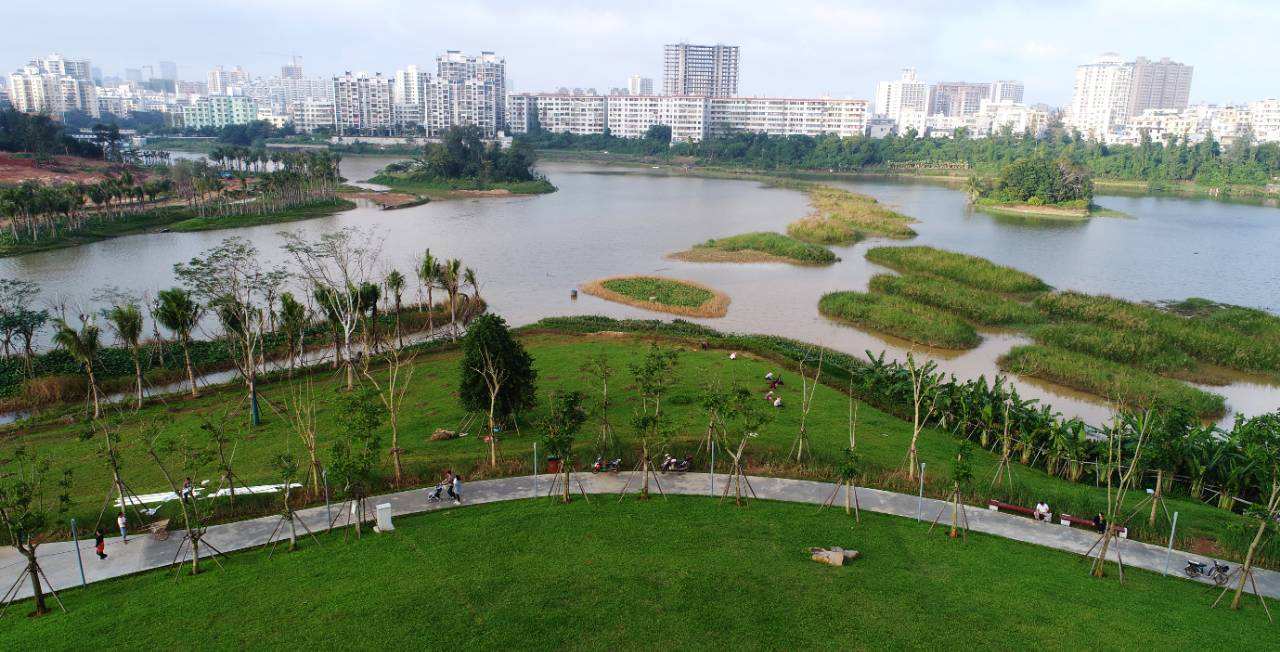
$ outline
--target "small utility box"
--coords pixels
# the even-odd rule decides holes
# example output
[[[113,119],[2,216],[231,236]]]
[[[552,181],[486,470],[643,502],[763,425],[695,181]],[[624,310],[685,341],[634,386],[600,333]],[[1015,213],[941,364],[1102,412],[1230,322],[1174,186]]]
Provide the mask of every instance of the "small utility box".
[[[384,532],[389,532],[395,529],[392,522],[392,507],[390,503],[384,503],[376,505],[376,524],[374,530],[379,533]]]

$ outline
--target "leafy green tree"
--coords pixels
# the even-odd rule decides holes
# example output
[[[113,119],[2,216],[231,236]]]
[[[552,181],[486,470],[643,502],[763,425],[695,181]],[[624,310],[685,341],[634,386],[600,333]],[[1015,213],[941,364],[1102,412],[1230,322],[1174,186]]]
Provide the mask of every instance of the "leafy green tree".
[[[26,572],[31,583],[35,608],[34,615],[39,616],[49,612],[42,583],[43,574],[37,556],[37,547],[53,535],[61,526],[62,520],[70,506],[71,475],[69,470],[63,470],[58,478],[52,477],[54,473],[48,460],[34,457],[25,447],[18,447],[13,454],[10,467],[0,478],[0,522],[3,522],[5,543],[14,547],[26,562]]]
[[[176,287],[158,293],[156,302],[152,310],[154,318],[163,326],[174,334],[183,352],[185,368],[189,383],[191,396],[195,398],[198,394],[190,353],[193,332],[200,320],[203,308],[193,298],[189,291]]]
[[[570,477],[572,470],[573,445],[578,432],[587,419],[587,414],[583,406],[584,396],[580,391],[557,392],[552,395],[548,414],[542,423],[544,431],[543,441],[547,453],[560,459],[564,478],[562,496],[562,502],[566,503],[570,502]]]
[[[84,368],[87,378],[93,406],[93,419],[98,419],[101,413],[99,392],[95,374],[95,367],[101,346],[99,328],[90,321],[83,322],[79,330],[72,327],[65,321],[60,321],[53,337],[53,343],[64,350]]]
[[[143,377],[141,361],[141,350],[140,341],[143,329],[143,319],[141,310],[137,304],[132,302],[127,302],[113,306],[106,312],[106,316],[118,340],[129,349],[135,372],[135,409],[141,408],[143,399]]]
[[[338,407],[340,435],[332,444],[329,470],[332,477],[338,479],[340,492],[356,502],[356,534],[360,536],[365,513],[365,499],[370,493],[377,479],[376,469],[381,443],[378,430],[384,419],[385,411],[376,389],[368,386],[338,396]]]
[[[496,466],[496,446],[498,423],[505,423],[535,404],[537,371],[533,368],[533,359],[511,334],[504,320],[500,316],[487,314],[479,317],[470,326],[463,341],[460,366],[459,399],[464,410],[486,413],[492,465]]]

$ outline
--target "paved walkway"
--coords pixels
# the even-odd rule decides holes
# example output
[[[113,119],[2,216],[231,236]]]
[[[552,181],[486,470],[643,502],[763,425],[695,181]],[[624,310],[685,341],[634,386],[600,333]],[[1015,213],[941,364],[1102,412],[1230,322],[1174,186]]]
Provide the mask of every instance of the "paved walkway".
[[[124,543],[117,536],[107,539],[108,560],[97,560],[90,539],[79,544],[86,580],[93,582],[172,565],[182,536],[179,531],[165,541],[157,541],[143,534]],[[1096,533],[970,506],[966,510],[971,530],[1083,555],[1096,541]],[[538,495],[547,494],[550,476],[530,476],[470,482],[464,485],[465,506],[535,497],[535,481]],[[859,487],[857,491],[862,510],[913,518],[920,514],[928,522],[950,504],[943,501]],[[225,553],[265,545],[280,518],[274,516],[211,526],[204,538]],[[752,476],[748,479],[760,499],[812,504],[822,504],[836,487],[829,483]],[[73,542],[56,542],[38,547],[43,569],[57,590],[81,583]],[[451,501],[428,503],[429,489],[423,488],[370,498],[368,519],[373,519],[374,504],[390,503],[395,517],[453,507]],[[1124,540],[1116,547],[1126,564],[1157,572],[1164,570],[1166,556],[1164,547]],[[669,494],[708,495],[712,490],[710,475],[702,473],[661,475],[662,488]],[[631,473],[594,475],[582,472],[574,476],[588,493],[619,493]],[[9,546],[0,552],[0,592],[10,587],[25,567],[25,561]],[[1259,589],[1267,597],[1280,598],[1280,573],[1259,568],[1255,573]],[[297,511],[308,527],[317,532],[327,529],[325,506]],[[1181,569],[1190,555],[1175,550],[1168,562],[1170,574],[1181,577]],[[716,496],[724,489],[725,475],[715,476]],[[30,583],[23,579],[19,596],[30,597]],[[842,510],[843,494],[836,503]]]

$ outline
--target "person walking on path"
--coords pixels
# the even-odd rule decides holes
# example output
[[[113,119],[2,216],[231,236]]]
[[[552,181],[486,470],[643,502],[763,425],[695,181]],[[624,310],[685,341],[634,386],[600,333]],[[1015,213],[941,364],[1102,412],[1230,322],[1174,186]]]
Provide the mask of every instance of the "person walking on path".
[[[117,522],[122,538],[122,542],[126,544],[128,543],[127,532],[127,519],[125,514],[123,511],[118,514]]]
[[[95,545],[95,551],[100,560],[105,560],[109,556],[104,552],[105,548],[105,536],[101,527],[98,527],[95,531],[94,537]]]
[[[455,505],[461,505],[461,483],[460,476],[451,472],[452,480],[449,490],[449,495],[454,501]]]

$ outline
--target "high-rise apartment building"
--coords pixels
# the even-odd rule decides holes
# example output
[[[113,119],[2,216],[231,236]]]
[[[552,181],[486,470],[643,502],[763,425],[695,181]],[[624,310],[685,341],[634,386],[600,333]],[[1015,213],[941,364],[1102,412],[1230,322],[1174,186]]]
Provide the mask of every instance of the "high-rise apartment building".
[[[899,80],[879,82],[877,86],[874,104],[875,113],[901,123],[905,120],[923,120],[929,109],[929,89],[927,84],[918,80],[915,68],[904,68]]]
[[[487,135],[492,135],[506,124],[505,109],[506,85],[505,60],[492,52],[482,51],[479,56],[468,56],[458,51],[447,51],[437,58],[437,81],[450,87],[437,91],[437,97],[448,99],[448,105],[436,107],[436,111],[443,119],[452,117],[444,125],[475,124],[485,129]],[[476,114],[479,119],[474,121],[463,116]],[[486,114],[492,110],[492,116]]]
[[[1150,109],[1174,109],[1180,111],[1187,108],[1189,101],[1189,94],[1193,71],[1193,67],[1173,61],[1166,57],[1154,62],[1139,56],[1132,64],[1133,70],[1129,112],[1130,116],[1137,116]]]
[[[627,94],[635,96],[648,96],[654,94],[653,78],[644,77],[637,74],[628,78]]]
[[[664,45],[664,63],[663,94],[668,95],[682,95],[716,97],[732,97],[738,94],[740,47],[728,45],[700,45],[679,43]]]
[[[991,84],[991,96],[988,98],[994,102],[1011,102],[1017,104],[1022,104],[1024,96],[1024,86],[1023,82],[1015,80],[997,80]]]
[[[371,76],[363,72],[353,74],[348,72],[333,78],[334,125],[337,135],[362,134],[376,134],[390,131],[393,126],[393,113],[391,97],[391,80],[385,78],[379,73]]]
[[[177,63],[170,61],[159,61],[160,78],[164,80],[177,81],[178,77],[178,72]]]
[[[1089,138],[1105,141],[1131,118],[1153,109],[1169,109],[1181,111],[1187,107],[1193,68],[1164,58],[1156,62],[1140,57],[1131,62],[1125,62],[1118,54],[1106,53],[1092,63],[1077,67],[1072,99],[1064,123]]]
[[[208,128],[222,128],[230,125],[247,124],[259,118],[259,107],[251,97],[239,96],[212,95],[195,99],[191,104],[183,107],[181,111],[183,126],[193,129]]]
[[[55,53],[42,58],[32,59],[29,64],[37,69],[39,73],[66,76],[79,80],[88,82],[92,82],[92,66],[90,61],[86,59],[68,59],[59,54]]]
[[[978,114],[982,101],[990,99],[993,85],[986,83],[946,82],[941,82],[933,85],[930,91],[930,115],[962,116]]]
[[[305,78],[302,64],[299,57],[293,57],[290,63],[281,66],[281,72],[280,77],[283,79],[290,79],[299,80]]]
[[[57,55],[35,60],[9,77],[9,101],[16,110],[28,113],[43,113],[60,116],[70,111],[82,111],[96,118],[100,116],[100,111],[96,87],[90,79],[91,69],[87,60],[66,60]]]
[[[225,69],[221,66],[217,66],[207,74],[207,80],[209,93],[215,95],[227,95],[244,89],[250,82],[249,74],[241,67],[237,66],[229,70]]]
[[[431,74],[419,69],[417,65],[411,65],[396,72],[392,84],[392,98],[396,124],[401,126],[416,125],[426,126],[426,110],[427,98],[430,93]]]

